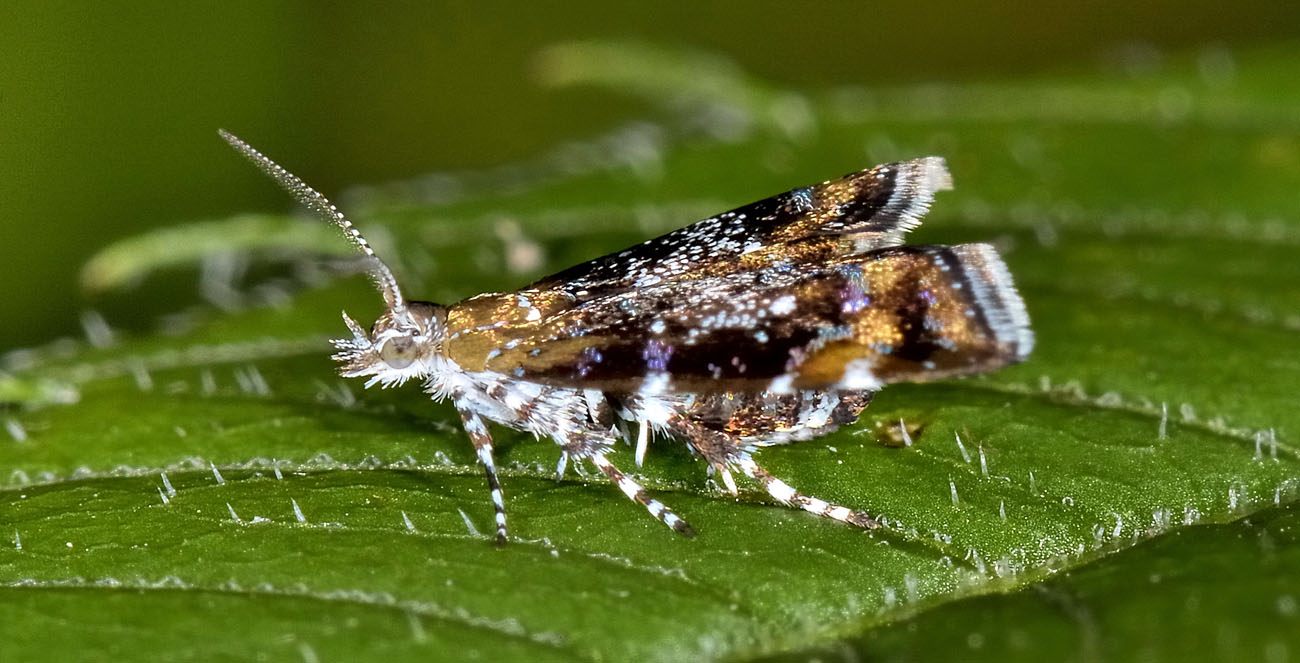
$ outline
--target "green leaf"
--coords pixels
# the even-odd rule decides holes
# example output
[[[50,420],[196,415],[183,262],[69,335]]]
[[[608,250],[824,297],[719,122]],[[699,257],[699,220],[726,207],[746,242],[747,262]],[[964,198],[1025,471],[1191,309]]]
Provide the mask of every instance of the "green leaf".
[[[887,388],[857,425],[818,440],[764,451],[765,465],[803,491],[882,515],[889,526],[867,533],[774,505],[752,485],[737,500],[722,495],[678,443],[656,440],[640,479],[701,531],[694,541],[673,535],[589,469],[554,480],[555,447],[500,429],[496,433],[514,540],[504,551],[490,545],[491,506],[480,470],[450,407],[431,403],[417,388],[367,392],[334,376],[326,338],[344,333],[338,309],[368,318],[381,304],[363,279],[302,282],[269,298],[253,283],[238,313],[205,313],[155,336],[54,345],[8,354],[0,378],[9,442],[0,446],[0,516],[14,543],[0,549],[1,658],[184,657],[457,660],[473,656],[571,660],[668,660],[861,653],[882,658],[955,643],[1015,649],[1021,631],[1035,647],[1091,649],[1041,612],[1034,596],[1084,596],[1102,654],[1139,645],[1169,659],[1192,634],[1216,629],[1263,638],[1265,654],[1297,646],[1294,590],[1300,571],[1289,552],[1261,567],[1255,547],[1231,544],[1235,534],[1289,543],[1300,474],[1296,448],[1300,261],[1300,110],[1300,48],[1243,54],[1227,79],[1185,62],[1149,78],[1078,77],[828,92],[782,90],[721,66],[709,70],[744,100],[719,115],[705,85],[687,93],[659,123],[638,125],[508,167],[356,191],[350,215],[369,235],[389,235],[387,257],[412,295],[446,302],[487,290],[514,288],[539,275],[747,201],[883,161],[934,153],[947,156],[958,188],[941,195],[915,242],[999,244],[1025,296],[1039,341],[1030,361],[981,379]],[[95,264],[117,265],[103,284],[255,247],[325,254],[315,230],[266,238],[204,224],[110,246]],[[573,65],[612,46],[577,44],[551,50],[552,82],[600,84],[633,94],[658,95],[692,73],[696,57],[638,46],[618,68]],[[1174,601],[1178,593],[1127,603],[1115,594],[1154,575],[1173,577],[1186,564],[1188,582],[1231,567],[1239,579],[1183,618],[1152,623],[1177,632],[1164,643],[1131,626],[1130,616]],[[803,108],[798,123],[771,121],[771,108]],[[1241,606],[1266,606],[1271,619],[1245,624]],[[1278,577],[1277,596],[1256,595]],[[261,145],[292,169],[295,159]],[[1245,523],[1264,509],[1267,526]],[[626,448],[614,460],[632,469]]]
[[[1118,660],[1160,660],[1285,661],[1295,645],[1295,632],[1300,626],[1300,580],[1295,571],[1300,565],[1300,509],[1293,502],[1229,524],[1189,528],[1143,543],[1050,580],[1007,594],[987,595],[946,603],[894,624],[870,630],[846,642],[773,657],[788,660],[890,660],[956,658],[967,661]]]

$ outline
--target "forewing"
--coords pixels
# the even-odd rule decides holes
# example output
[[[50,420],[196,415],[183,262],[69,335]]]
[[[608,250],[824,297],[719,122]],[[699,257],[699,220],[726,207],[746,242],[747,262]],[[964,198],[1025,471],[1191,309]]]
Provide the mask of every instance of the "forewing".
[[[495,328],[449,341],[449,355],[466,370],[487,370],[534,382],[626,393],[641,391],[784,391],[808,388],[874,389],[887,382],[930,380],[982,372],[1022,359],[1033,343],[1023,305],[997,253],[987,244],[950,247],[896,247],[809,264],[803,263],[658,285],[607,296],[558,311],[528,328]]]
[[[582,302],[621,292],[671,283],[716,277],[768,267],[785,259],[780,246],[791,243],[816,246],[817,251],[829,255],[842,255],[899,245],[905,233],[918,225],[937,191],[951,188],[951,180],[941,157],[927,157],[904,162],[886,164],[815,185],[797,189],[706,219],[627,249],[570,268],[536,282],[529,290],[559,290]]]

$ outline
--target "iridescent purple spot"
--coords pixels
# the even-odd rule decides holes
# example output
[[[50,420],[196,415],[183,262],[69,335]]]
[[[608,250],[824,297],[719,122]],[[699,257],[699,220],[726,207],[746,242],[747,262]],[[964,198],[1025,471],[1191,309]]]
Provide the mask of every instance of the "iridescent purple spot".
[[[668,363],[673,352],[673,347],[664,343],[661,341],[652,339],[647,344],[642,353],[644,359],[648,370],[662,372],[667,371]]]

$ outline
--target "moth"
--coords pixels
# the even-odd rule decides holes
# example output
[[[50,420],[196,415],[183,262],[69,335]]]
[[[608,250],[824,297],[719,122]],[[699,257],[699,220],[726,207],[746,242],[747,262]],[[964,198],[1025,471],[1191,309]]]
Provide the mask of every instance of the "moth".
[[[869,514],[799,492],[758,464],[754,456],[764,447],[806,440],[853,422],[886,383],[940,380],[987,372],[1024,359],[1035,344],[1026,309],[999,254],[988,244],[905,246],[904,233],[918,226],[938,191],[952,188],[944,160],[936,156],[886,164],[755,202],[547,277],[515,292],[479,294],[449,306],[405,298],[395,277],[353,224],[325,197],[243,141],[222,130],[229,143],[320,217],[340,227],[365,258],[387,309],[368,330],[343,313],[351,337],[332,341],[343,377],[367,377],[366,386],[391,387],[418,380],[435,401],[452,401],[486,474],[494,509],[498,545],[508,541],[505,508],[487,421],[550,438],[559,446],[558,478],[570,461],[591,463],[626,495],[675,532],[694,537],[695,529],[610,460],[619,441],[634,444],[636,466],[641,466],[652,434],[681,439],[732,496],[738,494],[735,472],[755,481],[777,502],[865,529],[879,525]]]

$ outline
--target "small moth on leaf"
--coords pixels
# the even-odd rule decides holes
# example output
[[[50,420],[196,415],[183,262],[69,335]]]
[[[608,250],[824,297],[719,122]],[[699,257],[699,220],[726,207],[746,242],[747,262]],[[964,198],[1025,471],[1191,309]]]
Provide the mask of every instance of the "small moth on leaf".
[[[343,314],[352,337],[333,341],[341,375],[388,387],[416,379],[435,400],[452,400],[486,473],[494,508],[498,544],[507,540],[504,500],[496,472],[488,421],[551,438],[560,448],[559,477],[570,460],[589,461],[630,498],[674,531],[694,537],[691,526],[611,462],[609,456],[618,440],[634,443],[636,465],[641,466],[651,433],[680,438],[734,496],[738,490],[733,471],[757,481],[777,502],[867,529],[878,525],[869,514],[798,492],[758,464],[753,456],[763,447],[809,439],[852,422],[886,383],[938,380],[987,372],[1025,359],[1035,343],[1025,307],[1001,258],[991,245],[903,246],[903,234],[917,226],[938,191],[952,188],[943,159],[935,156],[884,165],[765,199],[549,276],[514,293],[484,293],[449,306],[405,299],[394,276],[350,221],[319,193],[238,138],[222,130],[222,137],[320,217],[339,226],[372,263],[370,269],[387,309],[369,330]]]

